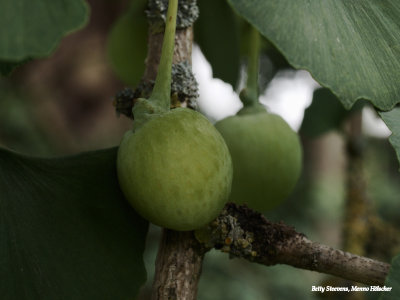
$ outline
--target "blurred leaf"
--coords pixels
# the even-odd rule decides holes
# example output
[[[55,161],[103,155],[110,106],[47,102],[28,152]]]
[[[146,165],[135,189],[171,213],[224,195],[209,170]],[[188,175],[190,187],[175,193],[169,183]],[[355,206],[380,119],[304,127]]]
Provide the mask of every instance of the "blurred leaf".
[[[274,64],[276,71],[280,69],[292,69],[292,68],[284,56],[280,53],[278,49],[264,37],[262,40],[262,49],[261,51],[270,58],[270,59]]]
[[[145,11],[147,0],[140,0],[138,1],[133,1],[131,7],[128,12],[119,18],[113,27],[109,35],[107,47],[108,56],[114,71],[125,83],[131,86],[134,86],[138,84],[145,70],[145,60],[147,53],[147,47],[148,25],[144,10]]]
[[[288,64],[285,59],[273,45],[264,37],[260,35],[260,47],[258,83],[259,85],[259,91],[264,91],[267,87],[269,83],[280,69],[287,68],[292,68]],[[246,58],[242,61],[246,70],[247,68],[247,58],[251,50],[250,48],[252,44],[251,37],[252,26],[241,18],[238,18],[238,22],[240,30],[240,54],[242,58]]]
[[[195,41],[200,47],[206,58],[212,66],[213,76],[221,79],[226,82],[230,83],[235,90],[239,78],[240,62],[239,27],[238,29],[237,17],[225,0],[202,0],[198,2],[200,15],[194,26],[194,33]]]
[[[309,137],[316,137],[325,133],[331,130],[334,130],[339,128],[346,117],[348,112],[343,106],[336,96],[328,89],[324,88],[321,88],[314,91],[312,102],[310,106],[305,110],[304,117],[300,130],[301,133]]]
[[[323,86],[330,88],[340,99],[345,107],[349,108],[360,98],[370,100],[374,105],[383,110],[390,110],[396,103],[400,102],[400,91],[399,87],[400,77],[400,2],[396,0],[384,0],[380,1],[370,0],[359,1],[355,0],[328,0],[324,1],[296,0],[267,1],[261,0],[228,0],[237,12],[252,24],[282,52],[292,66],[296,68],[309,70],[315,79]]]
[[[45,299],[132,299],[146,279],[146,274],[142,258],[148,223],[137,215],[125,201],[117,183],[115,164],[117,149],[113,148],[69,157],[49,159],[34,158],[20,155],[0,148],[0,295],[3,300]]]
[[[1,70],[3,75],[5,69],[4,62],[9,61],[16,64],[29,58],[35,58],[47,56],[55,49],[62,37],[71,32],[82,27],[87,22],[88,16],[88,7],[85,1],[81,0],[43,0],[39,2],[26,0],[15,1],[11,0],[6,0],[1,2],[0,19],[0,59],[2,62]]]
[[[15,62],[7,61],[0,60],[0,75],[7,76],[16,68],[21,65],[29,61],[31,59],[27,59],[19,62]]]
[[[392,132],[392,134],[389,139],[390,142],[394,148],[397,154],[398,161],[400,162],[400,107],[397,107],[392,110],[387,112],[381,112],[379,113],[381,117],[388,127]]]
[[[346,110],[338,98],[327,88],[321,88],[314,91],[312,102],[310,106],[305,110],[304,117],[300,130],[301,133],[312,138],[323,134],[331,130],[339,130],[344,120],[350,116],[353,112],[358,111],[367,103],[361,100],[356,103],[350,110]]]
[[[397,255],[392,261],[391,267],[388,275],[385,282],[385,286],[388,287],[392,287],[392,290],[389,292],[382,292],[381,295],[380,300],[391,300],[400,299],[400,255]]]
[[[286,69],[292,69],[292,68],[282,54],[278,51],[274,45],[270,43],[267,39],[263,38],[262,39],[260,58],[259,83],[260,91],[264,91],[267,87],[270,82],[278,72],[278,71]]]
[[[23,94],[18,91],[17,88],[5,80],[0,80],[0,144],[8,145],[6,146],[13,150],[24,153],[46,154],[49,153],[51,147],[46,138],[42,129],[38,124],[36,119],[37,115],[32,110],[31,101],[27,101]]]

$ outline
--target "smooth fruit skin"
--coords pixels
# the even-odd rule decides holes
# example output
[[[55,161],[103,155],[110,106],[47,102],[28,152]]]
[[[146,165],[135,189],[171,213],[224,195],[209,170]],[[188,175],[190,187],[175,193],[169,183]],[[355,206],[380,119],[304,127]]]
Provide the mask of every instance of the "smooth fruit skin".
[[[125,134],[120,146],[117,159],[117,168],[119,183],[124,194],[133,207],[145,218],[155,224],[163,227],[181,231],[198,229],[216,218],[224,206],[228,199],[231,188],[232,176],[232,163],[229,151],[221,135],[207,119],[199,113],[185,108],[177,108],[150,120],[134,132],[130,131]]]
[[[230,200],[239,204],[246,203],[252,208],[263,212],[271,209],[283,201],[292,191],[300,175],[302,164],[302,151],[298,136],[280,116],[263,111],[256,113],[244,113],[224,119],[216,123],[215,126],[225,139],[231,154],[234,171]]]

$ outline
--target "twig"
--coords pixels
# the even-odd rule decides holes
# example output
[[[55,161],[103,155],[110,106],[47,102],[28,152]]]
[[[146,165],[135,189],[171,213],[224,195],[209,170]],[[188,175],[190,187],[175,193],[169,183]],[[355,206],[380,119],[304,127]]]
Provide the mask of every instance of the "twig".
[[[233,257],[240,257],[250,261],[269,266],[277,264],[285,264],[300,268],[333,275],[369,285],[383,285],[391,265],[385,263],[332,248],[309,240],[304,234],[296,232],[294,228],[281,223],[272,223],[265,219],[263,215],[246,207],[228,203],[220,216],[206,228],[196,233],[197,238],[204,243],[206,247],[219,249]]]

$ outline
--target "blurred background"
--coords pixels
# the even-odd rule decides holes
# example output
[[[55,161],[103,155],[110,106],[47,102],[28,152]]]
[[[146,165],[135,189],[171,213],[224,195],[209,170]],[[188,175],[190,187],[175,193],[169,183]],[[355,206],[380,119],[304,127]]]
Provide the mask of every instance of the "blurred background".
[[[128,1],[88,1],[91,8],[90,23],[83,29],[64,38],[52,57],[30,62],[14,71],[10,77],[0,79],[0,145],[22,153],[38,156],[55,156],[117,146],[124,132],[132,127],[132,121],[124,116],[118,116],[112,104],[115,94],[127,85],[113,72],[107,53],[107,40],[113,25],[128,6]],[[284,221],[313,240],[334,247],[341,248],[346,188],[346,169],[347,161],[343,133],[338,130],[332,130],[313,138],[301,136],[304,150],[304,173],[293,195],[283,205],[265,215],[273,221]],[[206,256],[199,288],[199,300],[223,299],[228,300],[282,299],[316,299],[322,295],[310,292],[312,285],[322,285],[333,279],[328,276],[281,265],[270,267],[261,266],[238,259],[229,259],[227,255],[216,251],[211,251]],[[385,222],[385,227],[396,232],[400,225],[400,179],[396,157],[387,139],[390,133],[371,108],[365,106],[362,111],[362,134],[365,142],[364,167],[368,198],[373,211]],[[306,71],[296,71],[292,69],[281,69],[273,78],[262,93],[260,100],[272,112],[282,115],[294,130],[300,130],[305,109],[311,104],[314,90],[319,86]],[[200,95],[197,108],[213,122],[236,113],[241,106],[237,93],[243,83],[239,83],[237,89],[219,79],[213,78],[213,70],[196,44],[193,50],[193,71],[199,83]],[[153,268],[161,229],[152,225],[148,238],[144,257],[149,276],[148,284],[143,290],[141,298],[145,299],[154,273]],[[365,253],[389,262],[398,249],[397,239],[383,244],[386,251],[378,250],[371,243]],[[381,243],[378,237],[374,243]]]

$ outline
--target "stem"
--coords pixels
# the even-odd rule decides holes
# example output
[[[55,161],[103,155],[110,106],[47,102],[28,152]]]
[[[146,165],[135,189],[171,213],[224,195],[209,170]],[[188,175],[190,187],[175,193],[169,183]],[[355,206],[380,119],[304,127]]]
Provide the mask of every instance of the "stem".
[[[249,45],[248,61],[247,72],[248,77],[247,78],[246,87],[241,94],[241,100],[245,106],[250,106],[258,103],[259,92],[258,91],[258,81],[259,63],[260,41],[260,36],[258,31],[252,25],[250,34]]]
[[[166,24],[161,56],[154,88],[150,97],[149,100],[157,105],[162,109],[169,110],[170,106],[171,79],[172,65],[175,42],[176,20],[177,16],[178,0],[169,0],[169,4],[167,13]]]

